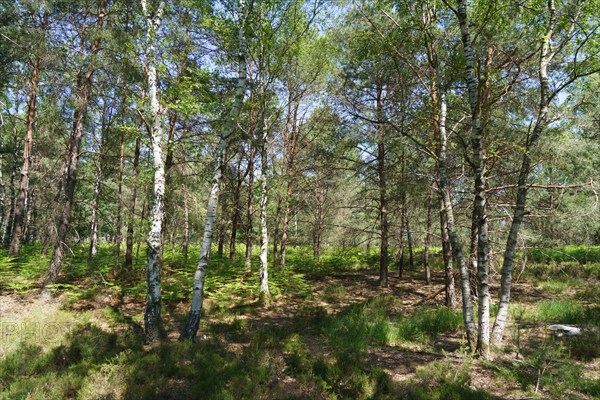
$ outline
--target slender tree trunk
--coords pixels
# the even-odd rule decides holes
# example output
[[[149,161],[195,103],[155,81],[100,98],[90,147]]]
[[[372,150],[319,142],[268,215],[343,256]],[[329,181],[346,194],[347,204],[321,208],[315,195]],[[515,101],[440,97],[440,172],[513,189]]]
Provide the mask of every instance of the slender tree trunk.
[[[435,24],[435,13],[431,2],[427,1],[423,10],[423,23],[425,28],[428,65],[428,73],[431,84],[430,92],[432,103],[433,141],[438,143],[437,150],[438,162],[436,166],[435,175],[438,187],[440,206],[440,222],[442,249],[445,275],[445,305],[452,308],[456,307],[456,298],[452,259],[453,244],[457,249],[457,255],[461,255],[462,251],[459,243],[451,243],[449,231],[449,216],[452,221],[452,229],[454,229],[454,220],[449,187],[446,156],[447,146],[446,125],[445,127],[447,107],[442,72],[435,45],[436,37],[434,28]],[[464,312],[464,319],[468,334],[470,347],[475,334],[471,332],[472,320],[472,316]],[[463,272],[463,260],[459,258],[458,262],[461,267],[461,277]],[[463,310],[465,310],[465,304],[470,304],[470,297],[468,303],[463,301]]]
[[[489,310],[490,302],[488,268],[488,234],[487,217],[485,213],[486,205],[484,159],[484,153],[482,144],[483,134],[481,119],[481,107],[479,95],[479,81],[476,76],[475,69],[476,55],[472,45],[468,23],[467,8],[467,0],[460,0],[457,9],[457,16],[460,24],[461,36],[465,58],[465,78],[468,90],[469,104],[471,111],[471,135],[470,139],[471,149],[471,162],[474,174],[475,216],[477,223],[478,238],[477,243],[478,310],[479,323],[478,332],[477,350],[482,357],[486,359],[490,357],[490,323]]]
[[[320,259],[321,253],[321,245],[323,233],[324,221],[324,207],[326,191],[325,185],[323,183],[323,179],[318,175],[318,182],[319,182],[316,193],[317,210],[316,211],[315,225],[313,229],[313,254],[315,258]]]
[[[280,230],[281,208],[282,203],[283,199],[282,199],[281,195],[277,195],[277,201],[276,210],[274,220],[273,243],[273,269],[278,268],[279,264],[280,266],[279,260],[278,241],[280,238],[279,232]]]
[[[44,288],[51,284],[55,284],[64,264],[65,252],[68,230],[70,226],[71,212],[74,201],[74,197],[77,180],[77,173],[81,143],[84,131],[88,104],[93,82],[94,66],[94,59],[100,49],[101,38],[99,34],[92,44],[91,53],[92,60],[89,61],[86,72],[82,71],[77,75],[76,94],[76,108],[74,112],[73,121],[66,158],[65,173],[63,177],[64,185],[64,196],[57,229],[57,238],[48,273],[43,284]],[[108,0],[102,0],[96,25],[97,32],[102,30],[107,8]],[[44,295],[50,294],[44,289]]]
[[[16,162],[12,162],[12,167],[10,181],[10,201],[3,238],[2,236],[2,247],[5,248],[9,247],[14,227],[15,220],[14,220],[16,200],[16,178],[18,174],[18,166]]]
[[[100,158],[97,160],[98,164],[96,168],[96,176],[94,188],[94,193],[92,209],[91,221],[90,244],[88,256],[88,260],[95,258],[97,254],[98,240],[98,225],[99,221],[98,212],[100,204],[100,197],[102,190],[102,169],[101,164],[102,162]],[[101,147],[100,154],[102,151]]]
[[[414,257],[412,235],[408,218],[407,217],[406,225],[407,239],[409,255],[409,266],[411,269],[414,268]]]
[[[512,281],[512,273],[514,260],[520,228],[525,216],[525,210],[527,199],[528,187],[527,183],[532,164],[531,153],[535,148],[543,131],[547,124],[548,119],[549,105],[552,98],[548,73],[548,67],[557,50],[552,50],[552,40],[557,22],[555,5],[554,0],[548,0],[548,17],[546,29],[540,54],[539,68],[540,98],[537,119],[523,155],[518,181],[518,186],[516,198],[516,204],[505,249],[501,274],[501,282],[499,306],[492,333],[492,339],[495,346],[501,345],[509,307]]]
[[[444,266],[445,284],[445,305],[450,308],[454,309],[457,304],[453,266],[452,253],[452,249],[449,236],[448,223],[443,202],[441,199],[440,219],[442,250]]]
[[[141,0],[142,7],[146,20],[147,27],[146,38],[146,49],[147,77],[150,106],[150,125],[154,174],[153,185],[153,204],[150,219],[150,228],[147,241],[147,265],[146,269],[147,293],[144,317],[144,325],[146,340],[150,342],[159,340],[163,335],[162,330],[161,309],[162,303],[160,277],[160,270],[162,247],[162,227],[164,215],[165,177],[165,169],[163,127],[164,112],[159,102],[158,93],[158,81],[156,65],[156,47],[155,36],[161,24],[165,3],[161,1],[156,10],[149,11],[146,4],[146,0]]]
[[[246,211],[247,222],[246,233],[246,242],[245,265],[246,273],[251,275],[251,263],[253,244],[253,225],[254,203],[254,168],[255,148],[252,142],[254,135],[253,131],[252,131],[248,162],[248,169],[249,173],[248,184],[248,195]]]
[[[440,174],[439,183],[442,200],[442,211],[444,220],[447,225],[448,238],[451,245],[454,260],[459,263],[461,281],[463,318],[467,336],[467,341],[470,349],[474,349],[476,333],[472,300],[469,281],[469,271],[467,263],[464,256],[462,244],[457,234],[450,192],[446,157],[447,151],[447,143],[446,124],[447,106],[445,93],[441,90],[440,97],[440,108],[439,127],[440,139],[438,149],[438,166]],[[452,275],[452,271],[447,271],[446,285],[449,291]]]
[[[131,269],[133,261],[134,230],[135,218],[135,212],[137,196],[137,190],[139,171],[139,165],[141,141],[140,134],[136,138],[133,165],[133,172],[131,194],[130,205],[129,203],[128,219],[126,237],[126,249],[124,267],[129,270]]]
[[[260,215],[261,221],[261,237],[260,262],[260,269],[259,273],[260,279],[260,303],[268,305],[270,302],[270,298],[268,274],[268,239],[267,216],[268,187],[267,184],[268,164],[267,153],[267,131],[264,127],[264,107],[261,112],[262,126],[259,132],[262,136],[260,153],[261,155],[261,211]],[[283,261],[281,265],[283,267]],[[282,248],[283,250],[283,241]]]
[[[125,144],[124,131],[121,129],[119,152],[118,184],[117,193],[117,204],[115,230],[115,268],[119,271],[121,267],[121,255],[122,233],[122,220],[123,198],[123,177],[125,156],[124,155]],[[123,104],[123,115],[124,113],[124,106]],[[124,119],[121,124],[124,124]]]
[[[35,126],[37,94],[39,80],[40,64],[41,60],[40,57],[36,57],[33,66],[28,103],[27,122],[23,153],[23,162],[21,168],[21,174],[17,199],[14,217],[14,227],[9,250],[9,255],[18,255],[19,253],[24,230],[26,230],[25,219],[27,213],[26,206],[29,187],[29,179],[33,141],[34,126]]]
[[[30,244],[35,244],[37,237],[37,231],[36,227],[37,221],[37,217],[35,197],[35,190],[31,187],[27,196],[26,209],[27,210],[23,233],[23,242]]]
[[[431,232],[433,220],[432,214],[434,197],[433,189],[432,189],[428,198],[427,212],[426,229],[426,233],[424,241],[423,254],[423,263],[425,274],[426,281],[427,285],[431,285],[431,273],[429,261],[429,251],[431,244]]]
[[[290,205],[292,193],[292,187],[290,181],[292,176],[288,175],[288,182],[287,187],[286,200],[284,201],[283,220],[281,239],[280,248],[280,254],[279,265],[281,269],[285,268],[286,263],[287,249],[288,236],[289,232],[290,216]]]
[[[389,231],[388,218],[387,190],[385,158],[386,158],[385,138],[383,122],[383,102],[382,100],[383,86],[378,83],[376,103],[378,123],[377,124],[377,168],[379,189],[380,233],[380,258],[379,285],[384,288],[388,286],[388,265],[389,261],[388,246],[388,235]]]
[[[470,281],[472,295],[476,298],[478,297],[477,272],[477,254],[478,232],[478,226],[477,211],[475,201],[473,203],[473,208],[471,218],[470,245],[469,252],[469,262],[471,282]]]
[[[403,201],[403,203],[400,218],[399,242],[399,264],[398,277],[403,278],[405,262],[404,263],[405,258],[405,254],[404,250],[405,244],[404,240],[405,236],[405,220],[406,222],[405,213],[406,206]],[[404,201],[404,195],[403,198]]]
[[[248,171],[246,171],[246,174],[242,174],[242,170],[241,166],[243,157],[243,151],[240,150],[236,167],[236,175],[235,187],[233,193],[231,223],[231,232],[229,246],[229,258],[233,260],[236,256],[236,245],[238,226],[240,219],[240,200],[242,184]]]
[[[164,208],[162,224],[161,241],[161,258],[162,258],[168,235],[169,224],[168,223],[173,217],[173,206],[171,197],[172,175],[172,168],[174,164],[174,140],[176,119],[177,117],[175,112],[169,112],[169,123],[166,147],[166,153],[164,165],[165,171],[165,185]]]
[[[182,246],[182,254],[186,262],[188,258],[189,238],[190,234],[189,229],[189,193],[186,185],[182,183],[181,187],[183,195],[184,217],[183,231]]]
[[[227,211],[228,207],[226,193],[227,195],[227,176],[224,176],[221,185],[225,186],[224,194],[220,196],[220,209],[218,229],[217,248],[217,254],[219,258],[223,258],[224,252],[224,245],[227,228]],[[226,175],[228,166],[226,165],[224,169],[224,174]],[[225,154],[224,158],[227,159],[227,155]]]
[[[224,130],[221,135],[217,152],[217,162],[212,182],[212,186],[208,200],[206,219],[200,257],[194,277],[191,307],[186,325],[181,335],[181,339],[193,339],[198,331],[204,294],[204,285],[212,240],[213,229],[219,197],[219,186],[225,166],[223,157],[229,141],[234,132],[236,121],[240,113],[243,103],[247,85],[246,69],[245,30],[247,20],[253,4],[251,0],[247,4],[244,0],[240,0],[239,6],[241,19],[238,34],[239,51],[238,56],[238,79],[235,98]]]

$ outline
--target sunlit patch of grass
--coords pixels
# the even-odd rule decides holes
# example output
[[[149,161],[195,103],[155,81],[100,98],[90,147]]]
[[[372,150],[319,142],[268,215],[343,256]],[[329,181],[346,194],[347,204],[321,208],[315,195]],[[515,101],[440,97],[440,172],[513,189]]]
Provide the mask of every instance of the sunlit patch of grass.
[[[400,317],[398,324],[398,336],[403,340],[426,344],[437,338],[439,334],[447,332],[455,332],[463,326],[462,314],[446,308],[426,309],[417,309],[414,313],[407,317]]]
[[[533,283],[534,287],[538,287],[542,288],[545,292],[553,294],[561,294],[566,292],[570,290],[580,288],[583,284],[583,282],[579,280],[566,278],[564,279],[559,279],[549,278],[545,280],[537,281]]]
[[[538,313],[537,315],[540,320],[544,322],[551,323],[578,324],[589,322],[586,307],[576,301],[568,299],[557,299],[555,300],[546,300],[537,304]]]
[[[462,326],[462,319],[461,314],[444,308],[433,309],[427,308],[418,309],[412,314],[408,316],[390,316],[391,305],[398,299],[387,296],[383,296],[370,299],[364,303],[351,306],[339,314],[325,318],[321,326],[321,332],[328,337],[332,347],[340,352],[354,353],[358,354],[366,350],[371,346],[392,346],[404,342],[428,344],[437,338],[439,334],[446,332],[454,332]]]
[[[34,306],[26,316],[4,317],[0,324],[0,355],[4,354],[8,354],[16,350],[25,342],[29,346],[38,347],[43,350],[49,348],[62,342],[66,336],[71,332],[78,320],[84,320],[88,317],[85,314],[79,315],[66,311],[58,309],[58,305],[50,304]]]

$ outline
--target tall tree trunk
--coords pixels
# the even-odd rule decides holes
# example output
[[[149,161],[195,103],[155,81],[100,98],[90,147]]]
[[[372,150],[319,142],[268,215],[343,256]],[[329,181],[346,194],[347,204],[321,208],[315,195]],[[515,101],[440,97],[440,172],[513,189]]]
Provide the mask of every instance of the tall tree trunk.
[[[9,255],[18,255],[23,237],[23,231],[26,230],[25,219],[27,212],[26,208],[27,200],[27,195],[29,188],[29,179],[31,159],[36,112],[37,92],[39,80],[40,64],[41,60],[40,57],[36,57],[33,66],[28,103],[27,122],[23,153],[23,161],[20,172],[21,174],[14,216],[14,226],[9,251]]]
[[[124,130],[122,128],[120,136],[119,157],[118,179],[117,196],[117,204],[115,230],[115,268],[119,271],[121,267],[121,255],[122,233],[122,220],[123,198],[123,179],[125,155],[124,156],[125,144]],[[123,116],[124,114],[124,110],[125,106],[123,106]],[[122,125],[125,122],[123,118]]]
[[[446,127],[445,126],[447,109],[442,70],[434,43],[437,41],[434,28],[435,22],[435,13],[431,2],[426,1],[423,10],[423,21],[425,29],[428,65],[428,73],[431,84],[430,93],[432,104],[433,140],[438,143],[436,151],[438,159],[435,174],[440,203],[440,222],[442,249],[445,275],[445,303],[447,307],[455,308],[456,304],[455,286],[452,259],[453,246],[450,240],[449,227],[449,217],[453,220],[453,214],[451,202],[447,201],[450,197],[446,157],[447,145]],[[469,339],[474,338],[470,328],[472,317],[463,312]],[[460,243],[456,243],[458,256],[462,253]],[[457,259],[461,268],[461,277],[463,272],[462,267],[462,260]],[[463,302],[463,309],[467,303]],[[468,340],[471,346],[472,340]]]
[[[268,239],[267,216],[268,187],[267,184],[268,164],[267,153],[267,130],[264,126],[264,118],[265,106],[261,112],[261,117],[260,128],[258,133],[262,136],[260,152],[261,158],[261,211],[260,213],[261,229],[260,268],[259,272],[260,280],[260,302],[263,304],[270,304],[270,298],[268,272]],[[282,242],[282,249],[284,248],[283,241]],[[282,268],[284,266],[282,258]]]
[[[228,165],[225,165],[224,170],[224,176],[221,185],[224,186],[223,195],[220,196],[220,209],[218,229],[217,246],[217,256],[222,259],[224,255],[224,250],[225,240],[227,229],[227,213],[228,207],[226,194],[228,194],[228,186],[227,184],[229,180],[228,177]],[[227,159],[227,154],[225,154],[224,158]]]
[[[128,215],[128,219],[126,237],[126,249],[124,267],[129,270],[131,269],[133,261],[134,229],[135,219],[135,212],[137,196],[137,192],[139,169],[141,139],[139,133],[136,137],[133,165],[133,172],[131,194]]]
[[[277,201],[276,210],[274,218],[273,244],[273,269],[278,268],[279,264],[279,259],[278,242],[280,238],[279,231],[280,231],[281,209],[282,204],[283,200],[281,195],[277,195]]]
[[[164,207],[165,185],[165,162],[163,154],[164,149],[163,126],[164,112],[159,102],[158,95],[158,82],[156,64],[156,46],[155,37],[161,23],[165,3],[161,1],[156,10],[149,11],[145,0],[141,0],[142,7],[146,20],[147,27],[146,38],[146,54],[148,90],[150,106],[150,125],[154,174],[153,187],[153,205],[150,217],[150,228],[147,241],[147,265],[146,269],[147,293],[144,317],[144,325],[146,340],[150,342],[157,341],[163,336],[162,330],[161,311],[162,300],[161,295],[160,272],[162,241],[161,243]]]
[[[238,34],[238,80],[236,90],[235,100],[230,111],[225,128],[220,137],[217,153],[216,166],[212,181],[212,185],[208,200],[206,219],[200,257],[194,277],[191,307],[186,325],[181,335],[181,339],[193,339],[198,331],[204,294],[204,285],[212,240],[213,229],[219,197],[219,185],[225,168],[224,155],[229,141],[235,130],[235,123],[240,113],[243,103],[247,85],[246,68],[246,57],[245,34],[246,22],[251,11],[253,1],[240,0],[239,5],[241,19]]]
[[[407,240],[409,255],[409,266],[411,269],[414,268],[414,257],[413,246],[412,233],[410,227],[408,216],[407,217],[406,224]]]
[[[251,263],[253,244],[253,225],[254,203],[254,168],[255,148],[253,144],[254,133],[252,126],[250,145],[248,159],[248,169],[249,173],[248,184],[248,194],[246,212],[247,225],[246,228],[246,242],[245,265],[246,274],[251,274]],[[251,125],[253,124],[251,117]]]
[[[189,229],[189,194],[186,184],[182,183],[181,187],[183,195],[184,217],[183,231],[182,244],[182,253],[183,257],[186,262],[188,258],[189,238],[190,234]]]
[[[317,210],[316,211],[315,225],[313,228],[313,256],[319,260],[321,255],[321,246],[323,233],[324,223],[324,207],[326,191],[325,185],[323,181],[323,178],[318,175],[317,177],[319,184],[318,182],[316,193]]]
[[[35,197],[35,192],[34,188],[30,188],[27,196],[26,209],[27,210],[23,233],[23,240],[25,243],[34,244],[37,238],[37,231],[36,227],[37,221],[37,217]]]
[[[99,219],[98,212],[100,204],[100,197],[102,189],[102,169],[101,165],[102,161],[100,155],[97,161],[98,164],[96,168],[96,176],[94,188],[94,193],[92,209],[91,221],[90,244],[88,256],[88,260],[95,258],[97,254],[98,240],[98,227]],[[102,151],[101,147],[100,154]]]
[[[164,165],[165,171],[165,185],[164,208],[162,224],[161,241],[161,258],[162,258],[165,246],[167,240],[169,224],[168,223],[173,217],[173,206],[171,197],[172,175],[172,168],[174,164],[174,140],[176,120],[177,116],[175,112],[169,112],[169,123],[166,147],[166,153]]]
[[[474,199],[473,203],[473,207],[471,217],[470,244],[469,253],[469,263],[471,282],[470,281],[472,295],[476,298],[478,297],[477,270],[477,255],[478,233],[478,227],[477,210]]]
[[[527,200],[528,187],[527,183],[532,164],[531,153],[535,148],[544,129],[548,122],[549,103],[555,93],[551,93],[548,72],[549,65],[556,52],[552,47],[552,40],[557,24],[556,10],[554,0],[548,0],[548,18],[540,54],[539,69],[540,96],[537,119],[530,138],[527,142],[520,169],[518,180],[518,186],[516,198],[516,204],[510,228],[504,253],[501,275],[500,301],[492,333],[492,338],[494,345],[501,345],[509,307],[512,281],[512,273],[514,260],[520,228],[525,216],[525,208]]]
[[[474,174],[475,216],[478,234],[477,247],[478,309],[478,333],[477,350],[483,358],[489,358],[490,354],[490,303],[488,267],[488,232],[487,217],[485,212],[486,206],[485,173],[484,168],[483,133],[481,121],[481,107],[479,95],[479,82],[475,70],[476,55],[472,45],[468,23],[467,8],[467,0],[460,0],[457,9],[457,15],[460,25],[461,37],[465,59],[465,76],[471,113],[471,133],[470,137],[471,151],[471,162]]]
[[[423,254],[423,263],[425,274],[426,281],[427,285],[431,285],[431,274],[429,258],[429,251],[431,244],[431,232],[433,220],[432,213],[433,208],[434,194],[432,189],[428,198],[427,209],[426,232],[424,241]]]
[[[16,178],[18,174],[18,166],[15,159],[11,164],[12,165],[10,181],[10,187],[9,192],[10,196],[10,200],[6,222],[1,244],[3,248],[9,247],[15,222],[14,217],[15,213],[16,197]]]
[[[65,252],[68,230],[70,226],[71,211],[73,206],[81,144],[84,130],[88,104],[93,82],[92,78],[95,71],[94,64],[94,59],[100,49],[101,35],[96,35],[91,50],[91,59],[87,65],[87,70],[78,72],[76,87],[76,106],[73,118],[73,123],[67,149],[63,179],[64,185],[63,191],[64,197],[57,228],[57,238],[48,273],[43,283],[45,296],[50,293],[45,289],[48,285],[55,284],[64,264]],[[102,30],[107,8],[108,0],[102,0],[95,28],[98,32]],[[86,41],[84,36],[81,41]]]
[[[238,226],[240,219],[240,198],[242,185],[248,172],[247,170],[243,175],[241,166],[243,157],[243,152],[241,148],[238,157],[238,161],[236,166],[235,177],[236,177],[232,202],[231,231],[229,245],[229,258],[233,260],[236,256],[236,245]]]
[[[399,240],[399,264],[398,277],[403,278],[405,262],[404,263],[405,258],[405,254],[404,250],[405,244],[404,240],[405,238],[405,221],[406,223],[405,212],[406,206],[403,201],[400,219]],[[402,196],[402,197],[404,201],[404,196]]]
[[[447,144],[446,121],[447,109],[446,96],[443,90],[440,93],[439,134],[440,138],[438,148],[438,166],[440,174],[439,183],[442,201],[442,211],[444,220],[447,225],[448,238],[452,249],[453,258],[459,265],[461,281],[461,285],[463,318],[465,326],[468,345],[470,349],[474,349],[476,333],[476,328],[474,318],[472,299],[470,288],[469,270],[456,229],[450,191],[447,166]],[[451,282],[452,271],[446,271],[446,284],[448,289]]]
[[[449,236],[448,224],[443,199],[441,200],[440,219],[442,250],[444,267],[445,285],[445,305],[450,308],[455,308],[457,304],[453,266],[452,253],[452,249]]]
[[[386,169],[385,161],[386,155],[384,127],[383,104],[382,96],[383,92],[383,85],[378,83],[377,90],[376,106],[377,118],[377,167],[379,191],[380,233],[380,252],[379,285],[384,288],[388,286],[388,265],[389,261],[388,246],[388,234],[389,234],[387,194]]]
[[[287,143],[287,159],[286,172],[287,184],[284,205],[282,233],[281,237],[280,264],[281,268],[285,267],[291,214],[291,210],[290,209],[293,196],[293,186],[295,182],[295,164],[298,140],[299,138],[298,115],[299,103],[299,99],[296,98],[291,109],[287,110],[292,112],[291,118],[289,117],[289,122],[290,134]],[[294,94],[294,91],[289,92]]]

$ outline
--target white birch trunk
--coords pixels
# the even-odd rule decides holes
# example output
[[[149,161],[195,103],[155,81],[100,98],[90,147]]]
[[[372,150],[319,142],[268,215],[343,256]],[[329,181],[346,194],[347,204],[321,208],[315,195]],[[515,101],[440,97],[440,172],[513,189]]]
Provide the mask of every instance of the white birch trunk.
[[[479,93],[479,81],[476,76],[475,69],[476,56],[471,41],[467,12],[467,0],[461,0],[458,5],[457,14],[460,26],[462,43],[465,56],[465,78],[467,85],[469,102],[471,113],[471,136],[470,140],[472,149],[471,159],[474,175],[474,217],[477,222],[477,267],[478,297],[479,303],[478,312],[479,322],[477,349],[484,358],[489,358],[490,344],[489,289],[488,262],[488,249],[489,243],[487,218],[485,212],[486,204],[484,158],[482,142],[483,132],[481,122],[481,113]]]
[[[514,259],[520,227],[524,219],[528,188],[527,180],[531,169],[531,152],[535,147],[547,122],[547,118],[550,100],[550,84],[548,74],[548,67],[554,55],[551,44],[557,21],[554,0],[548,0],[548,22],[542,45],[539,64],[540,100],[537,120],[523,156],[522,163],[519,174],[516,205],[509,232],[505,249],[501,274],[501,282],[499,306],[492,332],[492,341],[495,346],[501,346],[509,308],[512,274]]]
[[[225,128],[221,134],[217,151],[216,166],[212,180],[212,184],[208,200],[204,232],[199,261],[194,276],[191,306],[186,325],[179,339],[194,339],[199,327],[204,295],[204,286],[214,228],[219,197],[219,187],[225,166],[223,157],[230,139],[235,129],[235,122],[240,113],[243,103],[247,85],[246,68],[245,33],[246,21],[252,6],[252,0],[247,3],[243,0],[239,1],[240,18],[238,36],[238,79],[234,103],[231,108]]]
[[[260,287],[259,294],[261,303],[266,304],[270,304],[270,296],[268,282],[268,239],[267,216],[268,189],[267,182],[268,165],[267,152],[267,131],[264,127],[264,110],[261,110],[260,125],[259,132],[262,136],[261,145],[261,214],[260,212],[261,228],[260,267],[259,271],[260,281]]]
[[[161,252],[161,241],[164,206],[165,184],[165,171],[163,151],[163,113],[158,98],[158,87],[156,65],[156,51],[155,36],[160,25],[165,2],[160,3],[154,15],[150,14],[147,9],[146,0],[141,0],[142,7],[147,21],[146,48],[147,77],[151,119],[150,123],[152,146],[154,177],[153,193],[154,199],[150,217],[150,229],[147,241],[147,293],[144,320],[146,339],[151,342],[160,339],[162,335],[161,318],[160,256]]]
[[[447,149],[447,134],[446,129],[447,103],[445,91],[441,89],[440,94],[440,145],[438,158],[440,174],[440,189],[442,197],[443,212],[447,221],[448,229],[448,234],[454,259],[459,265],[461,280],[461,287],[463,319],[466,328],[467,340],[469,346],[472,350],[476,333],[472,300],[469,281],[469,271],[467,263],[465,259],[460,240],[457,235],[448,179],[447,163],[446,159]]]

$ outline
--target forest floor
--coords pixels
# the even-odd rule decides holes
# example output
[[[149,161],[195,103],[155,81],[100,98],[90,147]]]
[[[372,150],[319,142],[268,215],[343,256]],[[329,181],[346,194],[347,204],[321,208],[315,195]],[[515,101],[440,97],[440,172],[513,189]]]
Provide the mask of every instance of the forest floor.
[[[532,276],[514,283],[512,308],[504,348],[495,350],[493,362],[479,359],[466,350],[460,311],[444,307],[444,279],[442,271],[434,271],[432,285],[426,285],[421,271],[409,270],[402,279],[390,274],[389,287],[380,289],[376,270],[357,269],[320,271],[295,268],[272,272],[273,301],[268,306],[257,303],[256,277],[245,277],[227,263],[213,267],[213,281],[209,279],[202,323],[196,343],[177,342],[189,307],[186,294],[190,276],[174,263],[163,270],[165,341],[151,346],[143,342],[143,284],[132,285],[142,274],[123,282],[102,271],[66,275],[54,300],[41,301],[35,286],[0,285],[0,398],[154,399],[208,398],[319,399],[337,398],[444,399],[589,399],[600,398],[600,336],[598,329],[600,312],[597,274],[578,278],[539,279]],[[589,328],[589,332],[577,338],[554,338],[546,327],[551,323],[566,323]]]

